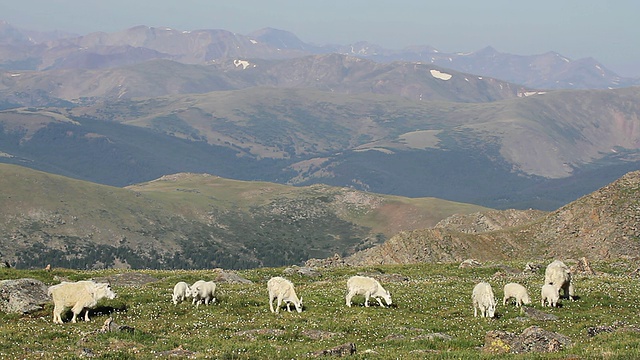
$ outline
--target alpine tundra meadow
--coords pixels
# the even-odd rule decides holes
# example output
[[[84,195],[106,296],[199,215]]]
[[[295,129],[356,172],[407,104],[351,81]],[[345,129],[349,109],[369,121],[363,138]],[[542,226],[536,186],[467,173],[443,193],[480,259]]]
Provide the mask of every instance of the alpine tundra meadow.
[[[0,313],[0,357],[4,359],[76,359],[89,357],[99,359],[146,359],[169,358],[220,359],[275,359],[312,358],[326,354],[337,354],[335,349],[346,348],[352,359],[416,359],[433,358],[456,359],[537,359],[541,358],[562,359],[631,359],[640,357],[640,316],[638,299],[640,295],[637,265],[629,260],[591,263],[594,274],[574,273],[576,300],[561,299],[558,308],[540,307],[539,291],[544,281],[544,266],[534,271],[520,271],[527,266],[524,262],[485,263],[480,266],[461,268],[458,263],[315,268],[311,272],[295,271],[303,268],[262,268],[235,271],[235,275],[250,281],[245,283],[218,282],[217,301],[206,306],[195,306],[189,300],[175,305],[172,300],[173,285],[179,281],[191,283],[199,279],[216,279],[222,270],[119,270],[85,271],[64,269],[32,270],[0,269],[2,279],[34,278],[48,285],[56,284],[59,280],[108,279],[118,296],[112,300],[102,299],[91,313],[91,320],[70,323],[70,312],[63,314],[63,325],[51,322],[52,303],[47,303],[42,310],[23,315]],[[503,285],[515,281],[529,288],[533,304],[517,307],[510,301],[505,307],[499,300],[494,318],[474,317],[471,296],[473,286],[480,281],[488,281],[495,290],[496,299],[501,299]],[[485,342],[488,332],[501,331],[517,335],[533,326],[564,336],[569,340],[555,348],[554,352],[513,354],[511,345],[499,341]],[[393,296],[393,305],[381,308],[375,301],[367,309],[361,297],[356,296],[352,307],[345,306],[346,280],[355,274],[364,274],[378,279]],[[297,295],[305,298],[303,311],[271,313],[265,284],[270,277],[284,275],[295,284]],[[105,330],[106,323],[118,324],[115,329]],[[536,313],[544,313],[545,317],[529,316]],[[576,262],[566,259],[568,265]]]

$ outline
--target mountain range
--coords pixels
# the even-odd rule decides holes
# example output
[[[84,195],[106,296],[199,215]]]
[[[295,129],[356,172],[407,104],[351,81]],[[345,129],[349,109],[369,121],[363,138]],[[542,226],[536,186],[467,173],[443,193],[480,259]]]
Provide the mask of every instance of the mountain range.
[[[500,246],[496,259],[517,255],[536,257],[558,256],[564,236],[573,256],[587,254],[587,243],[603,239],[605,246],[592,248],[603,258],[622,255],[614,246],[633,252],[635,208],[621,194],[636,194],[616,181],[616,194],[597,192],[623,176],[622,184],[633,184],[640,166],[640,88],[637,79],[623,79],[592,59],[571,60],[554,53],[532,56],[504,55],[489,47],[470,54],[444,54],[428,46],[390,51],[364,42],[344,46],[307,44],[285,30],[265,29],[244,36],[223,30],[184,31],[140,26],[119,32],[79,35],[34,33],[0,22],[0,164],[4,229],[0,238],[0,256],[27,267],[50,263],[68,267],[117,266],[182,268],[280,266],[337,253],[356,262],[360,253],[382,262],[459,260],[463,257],[491,258],[490,248]],[[594,218],[624,224],[624,230],[604,231],[577,222]],[[604,196],[611,203],[602,203],[584,196]],[[398,255],[404,247],[413,255]]]
[[[219,29],[209,29],[185,31],[163,27],[138,26],[115,33],[99,32],[73,36],[57,33],[39,33],[19,29],[6,22],[0,22],[0,69],[14,70],[93,69],[119,67],[159,59],[165,59],[187,64],[211,65],[229,59],[248,61],[257,59],[278,60],[325,54],[342,54],[370,60],[380,63],[405,62],[428,64],[470,74],[478,74],[537,89],[599,89],[624,87],[640,84],[640,79],[626,78],[619,76],[592,58],[573,60],[554,52],[526,56],[501,53],[489,46],[471,53],[443,53],[430,46],[414,46],[399,50],[388,49],[363,41],[354,44],[321,46],[305,43],[290,32],[271,28],[265,28],[246,35],[239,34]]]

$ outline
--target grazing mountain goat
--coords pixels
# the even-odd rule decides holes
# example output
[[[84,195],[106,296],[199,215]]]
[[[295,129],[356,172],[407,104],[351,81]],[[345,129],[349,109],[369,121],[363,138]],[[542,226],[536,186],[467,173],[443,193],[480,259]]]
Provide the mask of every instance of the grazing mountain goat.
[[[176,305],[180,302],[184,301],[187,298],[191,296],[191,293],[189,285],[185,282],[181,281],[177,283],[176,284],[173,289],[172,302],[173,300],[174,305]]]
[[[290,281],[280,277],[272,277],[267,283],[267,288],[269,295],[269,303],[271,312],[278,313],[283,301],[286,303],[287,310],[291,313],[290,304],[293,303],[298,313],[302,313],[302,297],[298,299],[293,285]],[[274,311],[273,303],[273,299],[277,299],[277,305]]]
[[[551,284],[560,292],[561,288],[563,291],[564,297],[568,297],[570,300],[574,300],[574,290],[571,273],[569,268],[561,261],[555,260],[546,267],[545,274],[545,284]]]
[[[516,302],[516,306],[522,306],[522,304],[531,304],[530,298],[526,288],[520,284],[514,283],[509,283],[504,286],[504,290],[503,305],[506,305],[508,299],[514,298]]]
[[[89,322],[89,309],[95,307],[98,301],[104,298],[113,299],[117,296],[111,289],[110,284],[106,283],[97,283],[93,281],[80,281],[76,282],[63,282],[59,284],[48,287],[48,295],[52,297],[54,303],[53,316],[53,322],[62,324],[61,314],[64,312],[65,308],[71,307],[73,315],[71,322],[75,323],[77,316],[81,313],[83,309],[86,309],[84,320]]]
[[[548,302],[549,307],[557,307],[558,302],[559,298],[559,291],[554,285],[550,284],[544,284],[541,289],[541,307],[545,307]]]
[[[474,308],[474,317],[477,317],[477,310],[479,309],[482,317],[489,317],[493,318],[495,314],[496,303],[494,294],[492,288],[490,284],[486,282],[481,282],[476,285],[473,290],[472,295],[472,301]]]
[[[365,307],[369,307],[369,298],[375,298],[382,307],[385,307],[380,298],[384,299],[387,305],[391,305],[392,301],[390,293],[382,287],[378,281],[370,277],[358,276],[353,276],[347,280],[347,286],[346,305],[350,308],[352,304],[351,300],[354,295],[364,295],[365,301]]]
[[[190,293],[192,297],[192,304],[195,304],[200,301],[200,299],[196,299],[195,295],[194,297],[193,295],[195,291],[195,287],[196,287],[200,284],[206,282],[203,280],[198,280],[192,284],[189,289]]]
[[[190,289],[191,296],[193,297],[193,301],[198,307],[201,302],[207,305],[211,302],[216,302],[215,296],[216,284],[212,281],[204,281],[200,280],[193,284]]]

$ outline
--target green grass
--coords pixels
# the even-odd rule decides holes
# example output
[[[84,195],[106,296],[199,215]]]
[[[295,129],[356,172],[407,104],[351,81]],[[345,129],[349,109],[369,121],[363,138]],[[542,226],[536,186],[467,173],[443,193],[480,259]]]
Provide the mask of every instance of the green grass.
[[[266,268],[238,271],[241,276],[253,280],[253,284],[218,284],[218,302],[214,305],[196,307],[187,302],[174,306],[171,301],[172,286],[178,281],[214,278],[214,271],[142,271],[160,279],[156,282],[134,287],[113,286],[118,295],[117,299],[101,301],[98,308],[116,310],[110,314],[117,324],[135,327],[134,333],[94,333],[110,315],[93,313],[90,322],[53,324],[51,320],[52,304],[47,304],[44,310],[28,315],[0,314],[0,358],[81,358],[81,351],[88,351],[98,359],[138,359],[169,358],[165,352],[180,348],[191,352],[196,359],[276,359],[305,358],[307,354],[349,342],[356,343],[357,353],[353,359],[390,359],[453,358],[457,359],[498,358],[640,358],[640,332],[622,330],[590,337],[586,329],[620,320],[634,327],[640,326],[640,287],[637,280],[628,276],[634,265],[626,262],[592,263],[595,270],[607,269],[608,273],[595,276],[576,275],[577,301],[561,300],[562,307],[541,309],[539,301],[539,290],[544,274],[492,276],[501,269],[497,264],[488,264],[481,268],[459,269],[457,263],[324,269],[317,278],[290,276],[304,302],[304,312],[272,314],[269,310],[265,283],[272,276],[281,275],[283,268]],[[532,324],[569,336],[574,345],[556,354],[496,355],[485,353],[481,350],[487,330],[504,330],[519,334]],[[354,297],[354,306],[348,309],[344,303],[346,278],[357,273],[380,275],[382,284],[393,294],[394,306],[387,308],[376,306],[364,308],[362,297]],[[502,306],[502,287],[511,280],[521,283],[529,289],[533,307],[558,316],[558,321],[538,321],[524,317],[514,306]],[[496,319],[474,318],[470,298],[472,287],[480,280],[490,281],[499,302]],[[0,279],[32,277],[53,285],[55,276],[64,276],[75,280],[116,274],[115,270],[97,272],[56,269],[52,272],[8,269],[0,269]],[[384,275],[401,274],[407,281],[384,280]],[[434,332],[451,336],[451,340],[428,337]],[[511,267],[523,268],[524,263],[508,263]]]

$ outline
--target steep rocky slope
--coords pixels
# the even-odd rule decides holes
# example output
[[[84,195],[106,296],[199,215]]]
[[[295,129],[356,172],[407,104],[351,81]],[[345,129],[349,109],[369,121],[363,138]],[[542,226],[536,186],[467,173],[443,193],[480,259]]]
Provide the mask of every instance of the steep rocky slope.
[[[585,256],[591,259],[612,259],[624,257],[639,257],[640,250],[640,170],[626,174],[616,181],[557,210],[547,214],[535,211],[516,211],[512,210],[464,215],[455,215],[442,221],[433,228],[402,232],[380,245],[357,253],[345,259],[347,263],[360,265],[367,264],[461,261],[467,258],[475,258],[480,260],[521,259],[575,258]]]

